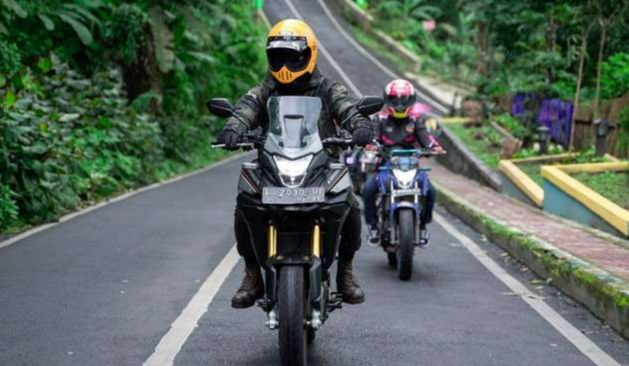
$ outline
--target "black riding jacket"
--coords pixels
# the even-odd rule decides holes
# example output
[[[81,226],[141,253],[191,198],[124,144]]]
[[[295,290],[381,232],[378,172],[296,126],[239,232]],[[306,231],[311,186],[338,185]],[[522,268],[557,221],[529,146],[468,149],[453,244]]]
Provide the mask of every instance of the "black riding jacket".
[[[236,103],[235,112],[249,125],[246,126],[233,117],[229,119],[224,129],[234,131],[240,134],[261,127],[265,135],[269,124],[267,105],[268,99],[273,96],[308,96],[319,97],[322,101],[323,106],[319,123],[319,133],[322,139],[337,135],[337,129],[339,124],[355,112],[355,102],[349,98],[347,89],[342,85],[323,76],[316,69],[312,76],[298,80],[289,86],[285,86],[276,82],[269,74],[263,82],[253,88]],[[371,122],[365,117],[361,115],[354,115],[344,127],[351,132],[357,128],[362,127],[370,128]]]

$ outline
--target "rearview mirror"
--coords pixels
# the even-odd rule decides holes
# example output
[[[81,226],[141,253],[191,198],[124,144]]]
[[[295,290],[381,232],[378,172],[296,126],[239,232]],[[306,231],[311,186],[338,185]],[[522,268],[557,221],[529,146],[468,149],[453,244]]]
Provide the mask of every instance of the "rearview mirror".
[[[382,98],[374,96],[365,96],[360,100],[356,106],[358,112],[364,116],[369,116],[378,112],[383,108],[384,102]]]
[[[234,108],[230,102],[226,99],[222,98],[214,98],[208,101],[206,105],[209,111],[213,114],[219,117],[226,118],[230,118],[233,114]]]

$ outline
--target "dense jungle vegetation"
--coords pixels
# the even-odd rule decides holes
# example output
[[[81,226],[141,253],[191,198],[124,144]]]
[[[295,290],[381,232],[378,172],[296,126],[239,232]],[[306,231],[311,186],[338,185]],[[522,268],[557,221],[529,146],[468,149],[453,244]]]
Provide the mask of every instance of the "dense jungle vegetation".
[[[0,0],[0,233],[25,225],[50,220],[81,205],[206,164],[222,153],[210,149],[209,145],[220,126],[204,111],[204,101],[213,96],[237,97],[259,80],[264,70],[263,36],[265,28],[254,21],[253,7],[249,2],[224,0]]]
[[[369,5],[380,27],[404,42],[410,48],[427,57],[425,67],[482,86],[483,90],[491,94],[533,91],[573,99],[578,88],[585,99],[594,99],[599,93],[603,100],[620,96],[629,91],[629,32],[626,25],[629,21],[629,0],[574,0],[554,1],[532,0],[370,0]]]
[[[560,1],[524,0],[360,0],[361,4],[371,12],[376,20],[376,27],[388,33],[422,57],[422,71],[474,86],[480,96],[489,100],[497,96],[532,93],[544,98],[558,98],[573,102],[576,108],[586,103],[592,109],[594,119],[600,117],[602,102],[629,95],[629,0],[564,0]],[[629,152],[629,106],[616,122],[619,129],[619,151]]]

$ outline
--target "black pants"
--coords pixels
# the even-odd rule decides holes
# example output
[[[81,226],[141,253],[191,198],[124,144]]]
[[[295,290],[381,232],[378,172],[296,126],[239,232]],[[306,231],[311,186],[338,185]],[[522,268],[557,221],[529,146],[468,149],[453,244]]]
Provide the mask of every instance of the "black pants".
[[[361,220],[360,211],[357,200],[353,198],[351,208],[342,230],[342,238],[340,243],[338,256],[340,261],[349,261],[353,260],[355,252],[359,250],[361,245]],[[256,263],[256,259],[246,224],[244,220],[238,211],[236,206],[234,227],[237,244],[238,253],[244,258],[247,263],[251,264]]]
[[[378,189],[376,179],[376,175],[371,175],[363,187],[362,195],[365,207],[365,218],[368,225],[373,225],[378,222],[376,202],[376,196]],[[425,229],[427,224],[432,222],[433,213],[436,197],[436,192],[429,180],[428,185],[428,190],[424,199],[424,208],[421,213],[420,222],[420,228]]]

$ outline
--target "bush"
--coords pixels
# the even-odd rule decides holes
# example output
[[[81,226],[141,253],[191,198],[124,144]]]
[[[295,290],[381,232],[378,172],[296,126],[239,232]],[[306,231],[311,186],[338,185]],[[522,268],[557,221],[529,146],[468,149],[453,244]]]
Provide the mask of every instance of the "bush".
[[[15,194],[9,187],[0,184],[0,228],[7,227],[12,224],[17,220],[18,216],[18,208],[14,200]]]
[[[513,117],[509,114],[500,114],[502,115],[495,116],[494,119],[497,123],[506,129],[516,138],[523,141],[529,139],[532,133],[521,121]]]
[[[615,154],[620,157],[629,158],[629,106],[621,110],[620,119],[618,125],[618,130],[617,134],[618,138],[617,146]]]
[[[132,5],[127,2],[91,2],[64,0],[45,2],[0,1],[0,166],[0,231],[21,223],[36,223],[53,219],[85,202],[95,201],[136,186],[154,181],[193,167],[199,167],[223,153],[208,147],[219,127],[214,119],[206,114],[203,102],[214,96],[237,98],[262,77],[265,63],[263,30],[252,19],[252,10],[249,4],[224,0],[204,1],[138,1]],[[131,99],[128,92],[134,82],[145,88]],[[3,27],[11,27],[11,34],[2,39]],[[50,19],[56,32],[46,32]],[[80,7],[84,4],[103,4],[97,7]],[[16,5],[6,13],[7,4]],[[18,50],[13,44],[26,45]]]
[[[604,99],[610,99],[620,97],[629,91],[629,53],[618,53],[609,58],[610,59],[602,64],[601,75],[601,94]]]
[[[21,69],[21,56],[18,47],[13,43],[8,42],[4,40],[0,39],[0,75],[3,74],[11,77]]]

